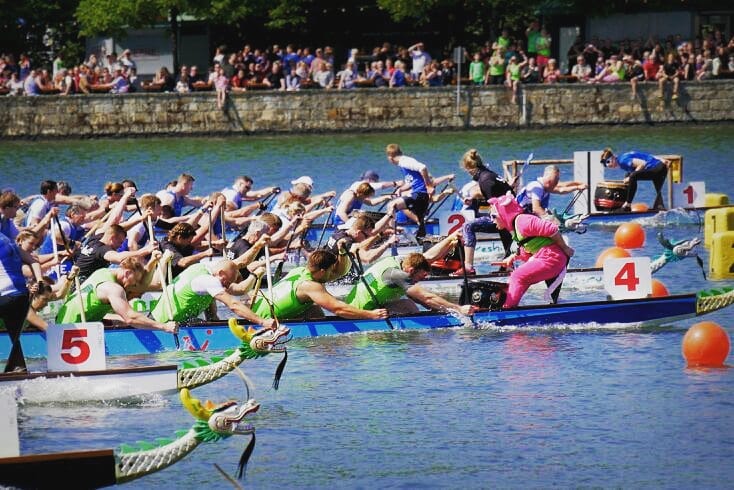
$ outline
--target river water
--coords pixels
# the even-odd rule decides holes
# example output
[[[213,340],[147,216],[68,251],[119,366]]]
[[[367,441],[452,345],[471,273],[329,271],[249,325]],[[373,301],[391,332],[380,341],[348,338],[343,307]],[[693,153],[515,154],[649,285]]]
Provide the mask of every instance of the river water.
[[[533,329],[497,329],[488,324],[466,329],[350,335],[290,342],[289,362],[278,392],[269,385],[279,357],[248,361],[242,367],[255,384],[262,408],[252,420],[257,427],[257,444],[243,485],[254,488],[451,487],[577,487],[732,488],[734,433],[730,419],[734,409],[734,375],[731,369],[686,370],[681,354],[681,340],[692,319],[643,329],[586,325],[554,325]],[[289,180],[300,175],[314,176],[317,192],[344,189],[366,169],[375,169],[386,181],[401,177],[382,152],[386,143],[399,142],[406,153],[428,164],[433,176],[456,171],[460,184],[467,180],[457,164],[464,150],[475,146],[495,169],[502,159],[523,159],[531,150],[537,158],[570,158],[574,150],[614,148],[683,155],[685,181],[705,181],[707,192],[731,193],[731,148],[733,125],[697,125],[485,132],[286,136],[247,138],[108,140],[0,143],[0,187],[12,186],[20,195],[35,192],[42,178],[71,181],[75,192],[101,194],[104,181],[134,178],[142,191],[156,191],[183,170],[196,176],[195,193],[204,194],[228,186],[238,173],[254,176],[256,186],[279,185],[287,189]],[[107,404],[21,405],[19,422],[22,454],[115,447],[124,443],[168,437],[192,424],[175,394]],[[246,440],[235,438],[202,446],[183,461],[166,470],[126,485],[131,488],[225,488],[230,486],[213,466],[215,462],[232,474]],[[656,275],[674,294],[733,284],[705,280],[693,258],[666,266]],[[587,234],[568,236],[577,252],[572,267],[592,266],[600,250],[613,245],[613,228],[592,228]],[[646,225],[647,242],[635,255],[655,255],[662,251],[654,236],[660,230],[673,240],[704,236],[701,227],[662,220]],[[218,401],[241,396],[242,383],[232,375],[194,391],[196,397]],[[108,359],[110,365],[142,365],[177,362],[192,354],[172,353],[149,357]],[[603,292],[569,280],[562,298],[603,297]],[[733,308],[707,316],[733,332]],[[636,201],[653,202],[651,184],[642,182]],[[553,206],[565,208],[565,196],[552,197]],[[531,178],[543,169],[532,167]]]

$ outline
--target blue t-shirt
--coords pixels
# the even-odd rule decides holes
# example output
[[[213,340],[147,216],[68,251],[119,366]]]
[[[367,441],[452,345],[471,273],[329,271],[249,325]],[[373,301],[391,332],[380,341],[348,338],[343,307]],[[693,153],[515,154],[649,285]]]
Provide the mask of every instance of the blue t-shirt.
[[[538,199],[544,209],[547,209],[549,205],[550,193],[546,191],[541,181],[542,177],[526,185],[518,194],[516,199],[519,204],[524,208],[526,212],[532,212],[532,202],[533,198]]]
[[[633,164],[634,159],[642,160],[645,162],[644,171],[652,170],[658,167],[663,162],[655,157],[653,155],[636,151],[629,151],[618,156],[617,160],[619,167],[627,172],[631,172],[635,171]]]
[[[19,247],[4,234],[0,234],[0,296],[16,296],[28,293],[25,279],[22,272],[22,260]]]

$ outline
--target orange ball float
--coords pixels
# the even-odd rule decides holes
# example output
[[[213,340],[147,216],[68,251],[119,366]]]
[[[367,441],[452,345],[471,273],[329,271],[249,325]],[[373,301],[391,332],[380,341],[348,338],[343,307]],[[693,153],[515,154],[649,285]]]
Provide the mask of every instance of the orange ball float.
[[[649,207],[646,203],[632,203],[631,206],[631,211],[634,212],[644,212],[649,211]]]
[[[626,249],[633,249],[640,248],[644,245],[645,239],[645,233],[643,227],[638,223],[624,223],[617,228],[614,237],[614,241],[616,246]]]
[[[664,283],[656,279],[652,279],[651,283],[652,289],[652,294],[651,292],[652,297],[665,297],[669,296],[669,292],[667,288]]]
[[[722,367],[730,350],[730,341],[727,333],[721,326],[714,322],[704,321],[694,325],[685,333],[682,343],[682,353],[687,362],[688,367]]]
[[[610,247],[600,253],[596,261],[596,267],[602,267],[605,261],[610,258],[626,258],[631,257],[629,252],[623,248],[619,247]]]

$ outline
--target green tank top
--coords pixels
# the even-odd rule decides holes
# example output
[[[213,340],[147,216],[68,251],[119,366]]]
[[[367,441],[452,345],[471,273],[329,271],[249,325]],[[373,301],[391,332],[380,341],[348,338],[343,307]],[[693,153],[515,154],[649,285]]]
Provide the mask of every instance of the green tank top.
[[[620,67],[617,71],[616,69],[616,73],[618,76],[619,80],[623,81],[624,80],[625,80],[626,73],[626,69],[623,63]]]
[[[114,270],[106,268],[95,270],[80,286],[80,290],[71,295],[64,303],[61,307],[56,317],[56,323],[60,324],[77,323],[82,321],[81,312],[81,307],[78,296],[80,292],[84,306],[85,317],[87,321],[99,321],[107,314],[113,311],[109,303],[102,302],[97,295],[96,289],[99,284],[106,282],[116,282],[116,278]]]
[[[515,81],[520,80],[520,76],[521,70],[519,65],[515,64],[512,64],[508,65],[508,72],[509,70],[511,80]]]
[[[552,239],[548,237],[531,237],[525,238],[519,233],[516,230],[513,234],[513,239],[519,243],[521,243],[527,252],[533,254],[537,253],[540,249],[553,243]],[[523,244],[523,240],[528,240],[526,241]]]
[[[188,320],[196,317],[205,310],[213,302],[213,297],[207,294],[203,295],[197,294],[191,286],[191,282],[197,277],[211,274],[203,263],[197,263],[185,269],[182,273],[177,276],[171,284],[167,286],[167,296],[171,299],[171,303],[173,318],[170,318],[165,304],[165,300],[162,296],[151,313],[152,318],[159,322],[165,322],[173,320],[178,322]]]
[[[504,60],[502,62],[497,64],[493,63],[490,64],[490,75],[493,76],[500,76],[504,74],[505,70]]]
[[[551,53],[550,47],[551,43],[550,39],[543,36],[538,36],[536,43],[536,47],[537,53],[546,57],[550,57]]]
[[[305,303],[301,303],[297,297],[296,292],[298,285],[305,281],[314,281],[310,272],[306,267],[298,267],[293,269],[272,288],[274,313],[278,319],[293,319],[303,315],[311,306],[314,303],[310,300]],[[260,318],[272,318],[270,307],[266,300],[261,297],[254,304],[253,310]]]
[[[405,294],[405,290],[399,286],[386,284],[383,279],[384,272],[392,268],[396,268],[402,270],[401,263],[398,258],[393,256],[381,259],[365,271],[364,278],[377,299],[377,305],[362,281],[358,282],[351,290],[345,298],[345,302],[357,308],[364,310],[372,310],[376,308],[383,307],[388,302],[392,301],[401,297]]]

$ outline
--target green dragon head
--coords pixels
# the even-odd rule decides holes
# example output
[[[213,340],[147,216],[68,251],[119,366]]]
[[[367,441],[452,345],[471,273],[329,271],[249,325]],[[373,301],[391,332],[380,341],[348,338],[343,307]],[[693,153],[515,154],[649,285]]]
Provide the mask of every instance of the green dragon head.
[[[289,340],[290,328],[279,324],[276,330],[264,329],[255,329],[251,327],[246,328],[238,323],[237,318],[229,318],[228,325],[233,335],[242,341],[240,349],[245,358],[257,358],[272,353],[286,353],[285,344]]]

